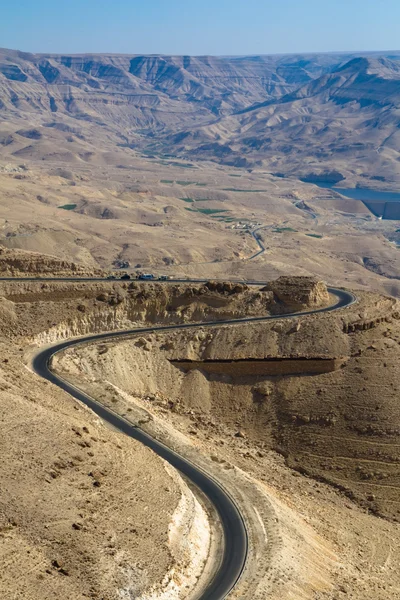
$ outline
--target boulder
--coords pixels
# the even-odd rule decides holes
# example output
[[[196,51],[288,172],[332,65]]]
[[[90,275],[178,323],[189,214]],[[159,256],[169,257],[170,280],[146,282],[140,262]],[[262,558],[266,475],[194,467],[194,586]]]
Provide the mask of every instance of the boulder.
[[[278,305],[283,306],[291,312],[301,311],[309,308],[312,309],[322,307],[328,305],[330,300],[326,285],[321,281],[313,277],[297,276],[299,277],[287,276],[281,276],[276,280],[268,283],[261,291],[269,291],[273,292],[274,300]]]

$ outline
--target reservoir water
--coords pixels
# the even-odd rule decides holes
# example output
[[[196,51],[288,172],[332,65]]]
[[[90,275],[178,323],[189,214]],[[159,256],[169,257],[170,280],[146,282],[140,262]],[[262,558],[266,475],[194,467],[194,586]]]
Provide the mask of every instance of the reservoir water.
[[[323,184],[318,183],[319,187],[327,189],[327,188],[339,193],[344,196],[353,199],[362,201],[373,214],[384,219],[400,220],[400,192],[395,192],[374,190],[366,188],[344,188],[336,187],[331,184]]]

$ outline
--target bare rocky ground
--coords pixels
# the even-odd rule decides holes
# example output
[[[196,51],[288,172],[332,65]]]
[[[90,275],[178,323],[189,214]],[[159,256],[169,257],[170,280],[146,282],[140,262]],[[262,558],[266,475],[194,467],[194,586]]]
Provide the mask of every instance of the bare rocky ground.
[[[24,357],[29,358],[31,345],[93,331],[101,331],[130,326],[136,320],[174,322],[257,313],[277,306],[273,291],[256,292],[244,285],[211,283],[207,286],[159,285],[145,286],[134,282],[60,283],[28,282],[2,282],[0,291],[2,436],[1,503],[1,569],[0,588],[3,596],[39,598],[56,597],[128,598],[133,594],[146,600],[157,596],[160,585],[175,598],[174,586],[192,587],[207,556],[209,518],[176,474],[146,449],[109,431],[91,414],[58,390],[40,380],[25,367]],[[4,274],[54,274],[63,276],[67,273],[85,275],[89,272],[56,259],[13,251],[3,251],[2,257]],[[314,301],[327,302],[316,286]]]
[[[122,326],[128,322],[113,304],[114,290],[112,285],[54,284],[28,283],[23,284],[3,283],[0,312],[1,380],[1,403],[2,455],[0,509],[0,595],[5,598],[87,598],[106,599],[138,597],[148,600],[157,597],[157,586],[170,587],[177,581],[190,588],[202,569],[209,543],[208,518],[198,502],[174,471],[141,445],[114,433],[104,427],[94,415],[57,389],[36,377],[25,366],[24,356],[33,340],[40,340],[58,327],[62,336]],[[94,314],[89,317],[82,308],[86,303]],[[192,566],[191,577],[187,577],[187,562]]]
[[[397,570],[399,539],[397,503],[397,416],[399,327],[397,301],[377,295],[361,294],[357,306],[334,313],[270,323],[145,336],[118,343],[96,344],[68,352],[56,366],[99,399],[182,451],[218,477],[242,505],[249,529],[253,559],[232,598],[322,598],[400,598]],[[161,586],[168,591],[166,576],[178,561],[182,569],[188,564],[170,544],[171,522],[182,497],[181,485],[156,457],[136,444],[109,431],[63,393],[38,380],[24,366],[35,346],[75,335],[155,322],[170,323],[276,311],[289,296],[296,309],[328,302],[320,283],[288,279],[269,284],[263,292],[214,282],[208,285],[144,285],[134,282],[84,283],[1,282],[3,410],[5,454],[2,471],[3,552],[1,588],[20,597],[47,598],[50,577],[52,597],[125,598],[133,584],[137,594],[150,590],[144,598],[157,598]],[[163,505],[160,511],[160,488],[163,492]]]
[[[56,597],[124,598],[134,594],[146,600],[158,597],[161,588],[173,598],[177,597],[176,587],[191,586],[206,557],[208,518],[176,475],[151,453],[136,443],[110,432],[89,412],[60,391],[40,380],[25,367],[36,345],[82,333],[118,329],[158,318],[164,322],[188,321],[194,318],[218,318],[278,309],[273,289],[258,293],[242,285],[211,283],[207,286],[157,285],[146,286],[135,283],[101,282],[97,283],[1,282],[1,394],[3,441],[1,479],[1,570],[0,589],[4,596],[39,598]],[[318,304],[329,301],[318,283],[309,281],[308,293],[300,289],[297,301]],[[275,291],[294,285],[290,280],[281,280]],[[266,554],[261,569],[267,570],[270,556]],[[27,264],[32,265],[33,256],[27,255]],[[185,524],[177,530],[174,522]],[[193,520],[193,506],[198,517]]]
[[[275,598],[400,598],[400,582],[397,575],[399,528],[398,498],[397,413],[398,383],[397,366],[400,336],[398,306],[394,300],[361,293],[358,306],[334,314],[302,318],[296,327],[289,321],[171,334],[156,334],[122,342],[93,345],[67,352],[56,367],[78,384],[135,422],[148,423],[143,425],[210,468],[210,463],[244,505],[247,518],[251,524],[251,508],[259,511],[268,539],[262,553],[259,539],[252,538],[253,550],[271,558],[267,569],[260,559],[258,572],[247,572],[236,597]],[[253,369],[263,359],[268,368],[276,368],[276,357],[289,363],[286,373],[261,374]],[[312,372],[317,360],[325,360],[325,372]],[[226,362],[227,358],[246,362],[246,372],[238,372],[238,362]]]
[[[116,154],[130,156],[141,151],[164,165],[168,158],[175,162],[183,157],[211,160],[248,169],[259,168],[281,176],[314,177],[331,181],[346,179],[360,184],[398,186],[399,178],[398,154],[399,146],[398,122],[400,81],[399,52],[347,53],[236,57],[143,55],[139,56],[101,54],[61,55],[30,54],[14,50],[0,49],[0,150],[19,161],[35,157],[51,163],[58,161],[83,165],[125,165],[114,158]]]
[[[66,144],[63,135],[55,129],[53,138],[43,147],[39,144],[23,162],[9,155],[9,146],[0,147],[0,245],[12,252],[20,250],[47,254],[91,272],[115,269],[115,264],[129,263],[129,269],[183,277],[256,279],[269,280],[282,275],[316,276],[333,284],[374,290],[398,296],[400,272],[399,252],[395,242],[400,240],[396,221],[380,221],[369,212],[362,202],[345,199],[335,192],[293,179],[281,179],[260,168],[252,171],[203,162],[189,162],[146,158],[123,148],[110,149],[106,160],[97,154],[89,164],[56,155],[56,150]],[[257,229],[267,251],[253,258],[259,248],[250,232]],[[18,267],[0,258],[6,274],[18,273]],[[96,146],[107,149],[107,140],[95,139]]]
[[[0,558],[1,571],[0,593],[3,598],[33,599],[46,598],[123,598],[123,590],[133,589],[137,594],[163,578],[173,563],[168,535],[168,528],[181,496],[178,482],[173,474],[148,451],[139,445],[109,431],[89,412],[53,387],[41,381],[22,365],[23,338],[17,342],[1,341],[1,435]],[[160,487],[163,491],[163,504],[159,501]]]
[[[228,60],[156,58],[158,75],[175,67],[164,90],[156,89],[147,57],[87,57],[62,64],[64,59],[1,51],[0,104],[0,274],[4,276],[81,276],[104,273],[126,263],[130,272],[141,270],[181,277],[242,280],[236,285],[141,286],[135,283],[0,283],[0,388],[3,436],[0,493],[0,596],[19,598],[113,598],[175,599],[180,588],[194,584],[186,575],[198,547],[206,548],[209,523],[203,510],[177,476],[150,453],[112,433],[66,395],[38,380],[25,367],[35,346],[86,333],[126,328],[145,323],[175,323],[288,312],[328,302],[324,288],[304,279],[293,299],[293,281],[282,279],[263,290],[247,289],[243,280],[274,280],[283,275],[313,277],[360,290],[373,290],[381,295],[360,295],[360,303],[350,311],[287,322],[170,335],[140,336],[136,341],[93,346],[68,354],[58,366],[104,401],[187,453],[224,481],[245,511],[254,558],[233,598],[387,599],[399,597],[398,402],[399,318],[393,297],[400,297],[400,234],[395,221],[378,221],[362,203],[298,180],[301,175],[314,182],[337,175],[344,185],[396,190],[399,179],[397,153],[398,70],[395,57],[354,57],[343,71],[340,57],[307,57],[309,71],[286,69],[286,57],[279,59],[280,79],[267,95],[276,105],[264,106],[266,83],[278,66],[267,58],[228,66],[235,77],[225,78]],[[122,102],[99,103],[96,90],[104,87]],[[180,157],[166,156],[159,143],[161,131]],[[153,134],[151,153],[143,154],[143,130]],[[126,104],[120,90],[134,89],[137,105]],[[65,98],[64,81],[74,81],[75,98]],[[187,88],[202,94],[195,112]],[[253,233],[265,244],[261,255]],[[229,116],[251,104],[252,111]],[[394,93],[386,106],[388,83]],[[221,92],[221,104],[209,103]],[[157,105],[148,106],[149,91]],[[334,100],[345,94],[344,106]]]
[[[219,478],[241,504],[249,529],[253,559],[232,598],[355,598],[399,598],[400,586],[397,575],[399,529],[397,465],[399,314],[395,299],[360,292],[357,306],[334,313],[261,324],[141,336],[118,343],[96,344],[67,352],[57,366],[81,387],[189,456]],[[183,500],[182,484],[162,462],[136,443],[112,433],[66,395],[32,375],[25,366],[36,346],[85,333],[125,328],[156,322],[164,324],[269,313],[320,306],[329,302],[322,284],[310,279],[285,278],[268,284],[262,292],[240,284],[141,284],[137,282],[56,283],[52,282],[0,282],[3,451],[1,511],[3,521],[0,587],[5,595],[11,589],[16,597],[126,598],[132,592],[156,600],[163,589],[172,598],[179,598],[170,573],[180,565],[182,579],[198,542],[209,527],[200,508],[200,521],[192,526],[194,540],[189,549],[179,552],[180,533],[171,541],[171,525]],[[190,513],[194,504],[189,495],[185,501]],[[54,262],[49,273],[66,267]]]

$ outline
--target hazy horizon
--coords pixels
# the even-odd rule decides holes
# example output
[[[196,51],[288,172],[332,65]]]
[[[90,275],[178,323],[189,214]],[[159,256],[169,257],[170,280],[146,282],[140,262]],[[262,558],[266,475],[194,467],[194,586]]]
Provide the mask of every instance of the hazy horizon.
[[[205,0],[189,4],[179,0],[172,0],[167,4],[161,0],[154,0],[150,6],[138,1],[116,0],[108,6],[91,0],[82,3],[72,0],[67,4],[56,4],[50,0],[38,0],[35,4],[28,0],[21,0],[17,10],[11,0],[5,0],[0,27],[0,46],[33,53],[76,54],[88,53],[126,54],[242,56],[363,52],[386,52],[380,48],[398,46],[397,24],[400,18],[400,4],[394,0],[383,0],[379,5],[373,0],[354,0],[350,5],[343,0],[329,1],[322,6],[317,0],[305,0],[301,5],[295,0],[284,0],[278,5],[272,1],[248,0],[245,4],[236,0]]]
[[[394,48],[385,49],[367,50],[360,49],[356,50],[306,51],[280,52],[259,53],[237,54],[213,54],[209,53],[197,54],[174,53],[158,52],[118,52],[103,50],[96,51],[68,52],[60,51],[44,52],[37,50],[25,50],[15,47],[0,46],[0,50],[36,55],[42,55],[46,56],[51,55],[57,56],[64,55],[103,55],[107,56],[112,55],[141,56],[189,56],[197,58],[206,57],[211,57],[232,59],[243,58],[251,58],[275,56],[302,56],[327,55],[369,55],[386,55],[390,53],[400,54],[400,49]]]

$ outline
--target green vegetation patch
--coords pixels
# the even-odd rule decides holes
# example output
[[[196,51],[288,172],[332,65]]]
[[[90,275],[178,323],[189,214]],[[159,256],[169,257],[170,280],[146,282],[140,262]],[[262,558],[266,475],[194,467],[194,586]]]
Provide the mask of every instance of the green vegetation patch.
[[[195,212],[211,216],[215,215],[219,215],[220,213],[229,212],[227,209],[219,209],[199,208],[185,208],[185,210],[187,210],[191,212]]]
[[[218,200],[214,200],[211,198],[179,198],[179,200],[183,200],[185,202],[218,202]]]
[[[164,166],[172,166],[189,169],[195,169],[197,168],[193,165],[188,163],[181,163],[172,161],[164,160],[157,160],[156,163],[161,165]]]
[[[77,204],[66,204],[58,207],[58,208],[66,210],[74,210],[77,206]]]
[[[179,199],[189,203],[206,202],[211,201],[215,201],[215,200],[207,198],[202,198],[196,199],[198,198],[191,198],[187,197],[185,198],[181,198]]]
[[[309,237],[320,239],[324,238],[323,237],[323,236],[319,234],[307,233],[306,235]]]
[[[168,166],[174,166],[189,169],[196,169],[197,167],[192,164],[188,163],[181,163],[174,161],[173,161],[164,162],[164,164]]]
[[[291,232],[296,232],[298,231],[290,227],[282,227],[280,228],[278,227],[274,229],[273,230],[274,233]]]
[[[202,208],[198,208],[197,211],[203,214],[210,215],[216,215],[220,213],[229,212],[227,209],[218,209]]]
[[[159,182],[166,184],[172,184],[176,183],[178,185],[185,186],[194,185],[202,187],[204,187],[208,184],[204,183],[200,183],[192,181],[179,180],[173,181],[175,180],[162,180]],[[185,167],[188,168],[190,167]]]
[[[260,193],[267,192],[267,190],[250,189],[246,189],[228,188],[224,188],[223,192],[224,191],[236,192],[247,193]]]

